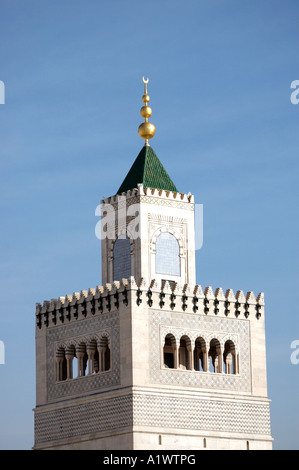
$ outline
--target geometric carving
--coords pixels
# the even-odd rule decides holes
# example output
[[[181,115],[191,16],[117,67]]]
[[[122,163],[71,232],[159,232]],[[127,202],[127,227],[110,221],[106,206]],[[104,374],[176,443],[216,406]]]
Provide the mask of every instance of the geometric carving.
[[[253,403],[233,401],[204,400],[193,396],[192,398],[188,397],[166,396],[153,394],[155,395],[133,395],[134,425],[154,426],[157,427],[181,429],[188,429],[204,431],[218,431],[239,433],[270,434],[270,423],[269,404]]]
[[[78,404],[66,406],[52,410],[35,413],[35,445],[62,439],[70,439],[103,431],[110,431],[117,430],[134,425],[161,428],[183,429],[205,431],[215,431],[251,434],[270,435],[270,416],[268,403],[253,403],[234,400],[219,401],[211,399],[207,400],[195,397],[169,396],[165,394],[142,394],[135,393],[116,397],[90,401],[82,405]]]
[[[80,404],[68,406],[52,410],[40,412],[35,414],[35,444],[45,443],[49,441],[79,437],[92,433],[114,429],[118,429],[132,424],[132,397],[129,395],[126,396],[96,400],[85,403],[84,405]]]

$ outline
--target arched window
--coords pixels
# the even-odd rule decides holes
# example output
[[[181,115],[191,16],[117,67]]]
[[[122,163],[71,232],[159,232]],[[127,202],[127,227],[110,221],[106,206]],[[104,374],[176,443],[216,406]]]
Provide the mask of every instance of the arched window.
[[[236,354],[234,342],[228,339],[225,343],[224,348],[223,359],[225,371],[225,373],[230,374],[236,374],[237,372]]]
[[[209,358],[209,371],[214,372],[218,373],[222,372],[222,365],[221,348],[220,344],[218,340],[214,338],[210,342],[210,346],[208,354]]]
[[[72,362],[73,375],[72,378],[77,378],[78,376],[78,360],[76,355],[75,355]]]
[[[57,349],[55,357],[55,377],[56,381],[61,381],[69,379],[78,378],[107,371],[111,369],[110,346],[109,338],[106,336],[102,336],[99,340],[93,339],[87,342],[82,341],[77,345],[71,344],[66,347],[61,346]]]
[[[186,335],[182,336],[180,340],[179,355],[179,367],[180,369],[191,370],[192,368],[192,353],[191,342],[190,340]]]
[[[98,346],[99,367],[99,372],[109,371],[110,367],[110,347],[108,338],[105,336],[100,339]]]
[[[97,347],[97,343],[95,339],[92,339],[87,345],[88,365],[88,374],[93,374],[97,372],[98,372],[98,362],[99,364],[98,357],[99,355]]]
[[[165,338],[165,340],[163,350],[163,355],[164,367],[167,368],[177,368],[176,351],[176,342],[175,337],[171,334],[167,334]]]
[[[173,235],[166,232],[159,235],[156,241],[156,273],[174,276],[180,276],[180,268],[179,245],[177,239]]]
[[[207,359],[206,348],[206,344],[204,339],[200,337],[198,337],[195,342],[194,355],[194,366],[195,370],[200,371],[207,371]]]
[[[125,237],[119,237],[115,242],[113,250],[113,281],[121,281],[123,278],[128,279],[131,275],[131,261],[130,246],[130,242],[129,238]]]

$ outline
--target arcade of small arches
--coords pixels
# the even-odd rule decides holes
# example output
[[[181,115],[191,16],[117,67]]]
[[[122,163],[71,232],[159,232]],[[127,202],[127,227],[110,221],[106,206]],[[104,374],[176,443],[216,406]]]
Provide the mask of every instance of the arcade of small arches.
[[[173,334],[169,333],[164,338],[162,364],[164,368],[196,371],[231,374],[239,374],[239,354],[233,341],[228,338],[222,345],[217,338],[212,338],[209,342],[199,335],[193,342],[187,335],[182,335],[178,341]]]
[[[61,345],[56,349],[55,372],[55,378],[57,382],[100,373],[110,370],[111,365],[110,350],[110,341],[108,336],[103,336],[99,339],[94,339],[87,341],[82,340],[77,344],[71,344],[67,346]]]

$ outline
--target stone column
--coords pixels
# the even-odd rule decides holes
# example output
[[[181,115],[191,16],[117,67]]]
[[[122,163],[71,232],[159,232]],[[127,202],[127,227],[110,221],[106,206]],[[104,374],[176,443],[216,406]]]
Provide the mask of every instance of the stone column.
[[[72,350],[68,349],[67,349],[66,353],[67,369],[67,379],[72,379],[73,377],[73,363],[74,353]]]
[[[192,349],[191,342],[187,345],[188,361],[188,370],[194,370],[194,357]]]
[[[223,359],[222,350],[220,346],[216,346],[216,350],[215,365],[215,372],[222,373],[223,369]]]
[[[88,367],[88,375],[90,375],[94,373],[95,371],[94,361],[95,357],[96,347],[96,343],[94,342],[87,344]]]
[[[106,347],[100,346],[99,348],[98,346],[99,358],[99,372],[101,372],[105,371],[105,355]]]
[[[175,342],[174,344],[172,344],[174,360],[174,369],[178,369],[179,365],[179,348]]]
[[[204,348],[202,348],[203,359],[202,361],[203,369],[206,373],[208,370],[208,355],[206,347]]]

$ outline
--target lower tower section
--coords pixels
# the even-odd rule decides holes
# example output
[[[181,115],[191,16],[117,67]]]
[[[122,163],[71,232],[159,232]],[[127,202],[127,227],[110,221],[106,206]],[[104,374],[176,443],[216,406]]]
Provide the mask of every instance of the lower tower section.
[[[200,286],[175,286],[166,282],[135,283],[134,277],[105,287],[100,287],[38,305],[36,314],[37,374],[37,405],[35,409],[35,449],[161,449],[179,450],[212,449],[272,449],[269,404],[267,393],[264,324],[264,301],[262,293],[256,298],[251,291],[245,296],[240,290],[235,296],[230,289],[224,294],[221,289],[206,288],[203,292]]]

